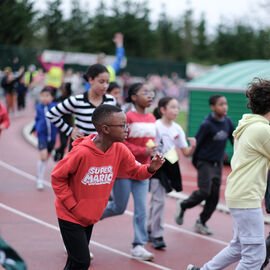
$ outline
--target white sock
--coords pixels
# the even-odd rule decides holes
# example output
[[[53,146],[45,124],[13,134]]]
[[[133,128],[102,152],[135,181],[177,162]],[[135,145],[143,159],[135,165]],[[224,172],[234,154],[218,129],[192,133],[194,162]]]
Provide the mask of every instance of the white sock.
[[[45,161],[39,160],[37,164],[37,172],[38,180],[42,180],[44,179],[44,175],[47,163],[47,161]]]

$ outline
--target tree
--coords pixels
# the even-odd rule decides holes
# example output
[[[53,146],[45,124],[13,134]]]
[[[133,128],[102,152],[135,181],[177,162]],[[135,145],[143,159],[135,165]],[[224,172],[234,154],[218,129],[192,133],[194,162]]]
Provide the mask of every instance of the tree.
[[[157,39],[156,45],[157,49],[157,54],[159,58],[169,60],[174,60],[180,55],[176,52],[178,52],[181,45],[181,40],[178,29],[173,27],[173,22],[168,19],[166,14],[165,11],[165,7],[163,4],[162,10],[163,10],[159,17],[159,19],[156,31]]]
[[[147,6],[147,2],[137,3],[139,2],[133,2],[129,0],[125,0],[123,4],[123,8],[124,10],[121,16],[122,23],[121,24],[123,27],[123,33],[125,37],[125,44],[128,50],[128,55],[138,57],[145,57],[149,58],[153,56],[153,45],[155,44],[155,40],[153,32],[150,27],[151,23],[149,19],[149,10]]]
[[[212,45],[214,49],[214,58],[217,63],[222,64],[230,62],[234,60],[232,56],[232,45],[234,41],[234,36],[231,28],[230,27],[223,24],[219,24],[217,28],[217,33],[215,38],[212,43]]]
[[[184,14],[184,18],[181,34],[182,40],[182,44],[181,49],[183,50],[183,54],[184,60],[188,61],[191,60],[193,52],[194,42],[194,27],[193,14],[193,10],[191,9],[187,9]]]
[[[256,58],[256,37],[254,31],[251,26],[241,23],[237,23],[234,27],[234,35],[233,40],[234,38],[234,44],[233,42],[234,47],[232,51],[234,59],[239,60],[253,59]]]
[[[262,29],[257,32],[256,46],[256,50],[257,50],[256,54],[257,58],[262,59],[269,59],[270,57],[270,29]]]
[[[206,23],[204,15],[202,13],[200,21],[198,25],[195,30],[194,50],[194,56],[197,60],[201,61],[205,60],[209,60],[210,54],[210,50],[206,33]]]
[[[99,6],[97,7],[95,15],[92,19],[91,22],[91,27],[88,38],[91,40],[91,48],[92,52],[103,52],[108,53],[108,51],[112,45],[111,39],[113,38],[113,34],[111,30],[112,25],[110,25],[109,17],[106,14],[106,7],[103,1],[101,0],[100,1]]]
[[[0,0],[0,15],[1,21],[0,42],[1,44],[20,45],[22,44],[27,45],[31,43],[33,36],[33,32],[32,30],[34,25],[36,13],[33,8],[33,3],[29,0]]]
[[[46,34],[47,46],[48,49],[54,49],[59,50],[63,48],[64,34],[64,27],[63,14],[61,8],[61,0],[56,0],[52,2],[48,0],[47,1],[47,11],[45,15],[41,18],[42,23],[45,29]]]
[[[71,14],[70,18],[67,19],[64,24],[64,37],[65,41],[63,45],[66,50],[81,52],[85,52],[89,51],[90,44],[89,39],[90,23],[88,15],[86,11],[82,11],[79,0],[72,0],[72,5]]]
[[[256,58],[256,36],[254,30],[250,26],[240,23],[236,23],[232,26],[226,26],[222,24],[218,25],[217,33],[216,37],[213,43],[216,59],[217,62],[222,64],[234,61]]]

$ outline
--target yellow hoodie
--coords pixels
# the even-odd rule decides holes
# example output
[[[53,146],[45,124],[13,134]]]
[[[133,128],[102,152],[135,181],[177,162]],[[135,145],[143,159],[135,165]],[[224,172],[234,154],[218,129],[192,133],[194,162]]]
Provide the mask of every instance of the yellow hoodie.
[[[232,171],[227,180],[225,195],[226,200],[229,208],[237,208],[241,209],[252,208],[258,208],[260,207],[265,194],[268,170],[270,162],[270,128],[268,120],[264,117],[256,114],[244,114],[233,134],[234,138],[234,153],[231,162]]]

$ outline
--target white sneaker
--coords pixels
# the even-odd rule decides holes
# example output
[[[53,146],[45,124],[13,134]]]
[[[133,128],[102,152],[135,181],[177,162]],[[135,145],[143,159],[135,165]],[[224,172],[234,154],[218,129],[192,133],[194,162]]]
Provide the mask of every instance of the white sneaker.
[[[146,261],[152,260],[154,258],[154,254],[153,254],[145,249],[142,245],[136,245],[135,247],[131,249],[131,255],[133,258],[141,260]]]
[[[43,190],[44,188],[43,180],[41,179],[37,179],[37,187],[36,185],[37,190]]]

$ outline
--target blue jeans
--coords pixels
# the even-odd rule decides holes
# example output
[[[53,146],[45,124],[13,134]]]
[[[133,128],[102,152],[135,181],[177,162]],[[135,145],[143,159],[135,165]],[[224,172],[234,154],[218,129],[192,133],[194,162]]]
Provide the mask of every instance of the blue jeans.
[[[146,224],[147,210],[146,212],[147,197],[149,186],[149,179],[143,180],[141,181],[137,180],[117,178],[115,181],[113,188],[113,201],[110,201],[105,209],[101,218],[102,219],[109,217],[118,215],[123,214],[126,209],[130,193],[132,193],[134,201],[134,218],[133,216],[134,236],[133,245],[143,245],[147,243],[148,237],[146,228]]]

